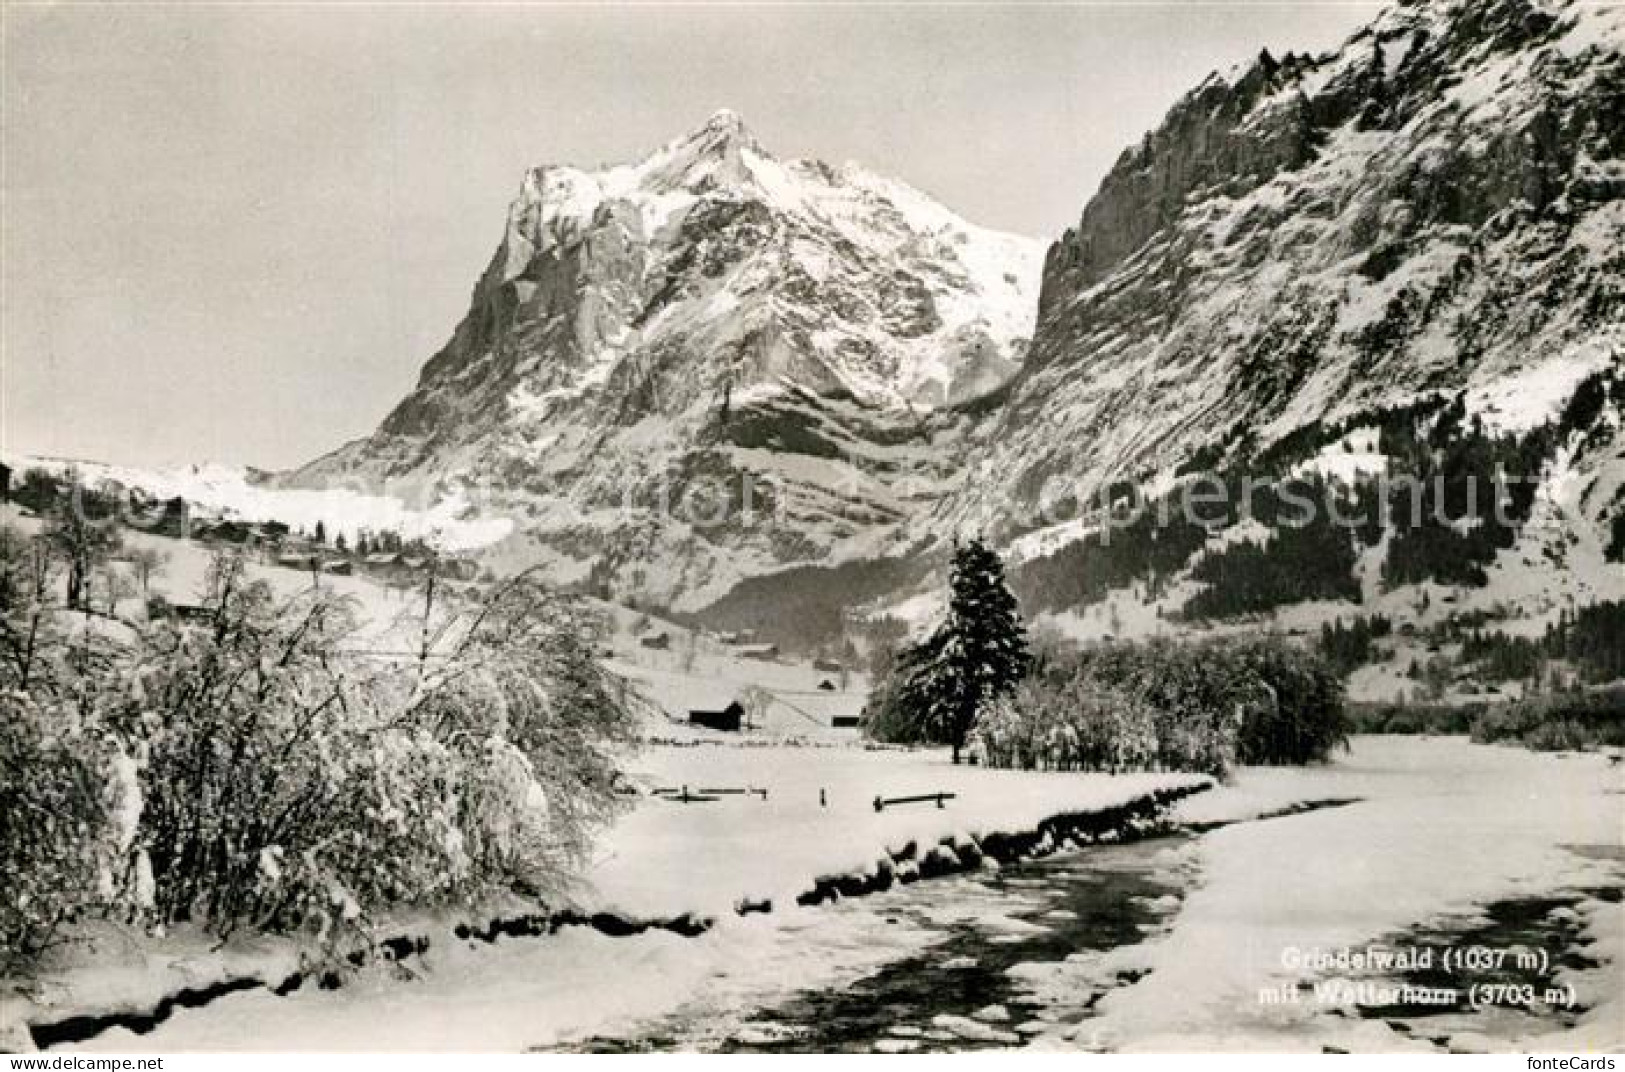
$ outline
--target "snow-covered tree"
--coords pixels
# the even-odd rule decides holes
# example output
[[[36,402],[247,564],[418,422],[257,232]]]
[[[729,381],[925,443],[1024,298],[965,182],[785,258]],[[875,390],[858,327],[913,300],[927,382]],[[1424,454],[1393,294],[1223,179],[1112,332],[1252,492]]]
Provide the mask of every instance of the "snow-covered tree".
[[[1011,692],[1029,669],[1031,660],[1026,633],[1015,597],[1008,587],[999,556],[978,538],[956,546],[950,569],[950,592],[946,618],[917,654],[910,681],[904,686],[906,695],[923,711],[932,736],[951,745],[956,764],[968,736],[985,706]]]
[[[40,670],[49,670],[52,651],[62,640],[54,615],[54,594],[62,566],[43,536],[28,536],[12,526],[0,526],[0,690],[25,692],[41,686]]]
[[[92,575],[120,545],[120,534],[115,521],[93,519],[88,514],[85,495],[69,495],[48,514],[43,532],[48,544],[66,565],[66,599],[69,610],[87,606]]]
[[[128,557],[143,599],[151,595],[150,584],[152,579],[163,571],[169,555],[151,548],[139,547],[130,551]]]

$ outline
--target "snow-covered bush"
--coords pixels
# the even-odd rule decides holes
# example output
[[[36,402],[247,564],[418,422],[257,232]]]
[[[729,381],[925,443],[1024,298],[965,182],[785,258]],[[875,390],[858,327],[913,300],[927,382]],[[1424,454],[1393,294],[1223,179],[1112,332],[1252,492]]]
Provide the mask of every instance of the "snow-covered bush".
[[[61,609],[52,598],[60,581],[62,570],[49,542],[42,537],[26,535],[13,526],[0,526],[0,689],[53,694],[61,692],[66,669],[62,658],[63,634],[60,627]]]
[[[464,903],[501,890],[535,894],[561,885],[583,857],[594,832],[622,803],[614,790],[619,754],[637,739],[637,721],[621,700],[626,690],[595,661],[599,625],[583,606],[521,575],[479,598],[436,601],[432,580],[421,608],[416,651],[380,652],[357,640],[354,607],[320,586],[279,602],[238,556],[219,556],[209,572],[203,614],[67,635],[60,599],[61,570],[48,543],[7,532],[0,589],[0,870],[8,879],[0,914],[0,962],[23,965],[85,913],[150,924],[190,921],[223,936],[238,928],[300,929],[326,939],[390,906]]]
[[[1041,718],[1036,710],[1017,703],[1016,699],[1002,699],[988,705],[971,736],[968,749],[977,763],[986,766],[1030,770],[1039,765],[1037,738]]]
[[[1489,705],[1474,718],[1470,730],[1472,739],[1481,743],[1513,742],[1541,751],[1583,750],[1588,748],[1625,746],[1625,686],[1590,690],[1580,689],[1526,697],[1516,701]]]
[[[225,928],[238,921],[269,923],[303,915],[330,892],[322,888],[344,851],[345,817],[340,807],[364,726],[339,646],[352,624],[347,606],[319,592],[279,606],[264,583],[250,582],[240,559],[221,557],[212,567],[206,604],[213,616],[198,628],[163,620],[144,633],[128,705],[148,755],[142,774],[145,798],[142,832],[154,871],[156,908],[162,920],[195,919]]]
[[[1059,680],[1028,679],[1011,698],[997,702],[982,716],[973,735],[972,747],[980,762],[989,766],[1060,771],[1130,771],[1151,769],[1157,758],[1156,712],[1132,695],[1106,688],[1081,675]]]
[[[391,662],[349,652],[352,617],[344,602],[316,591],[277,605],[263,586],[246,582],[240,561],[222,558],[211,579],[212,622],[200,630],[165,623],[151,630],[138,697],[148,748],[146,829],[162,918],[191,919],[223,931],[244,923],[265,927],[309,926],[320,932],[391,905],[466,900],[499,888],[544,889],[557,884],[584,852],[591,832],[612,810],[616,752],[634,739],[634,725],[609,677],[593,660],[593,624],[577,605],[524,578],[505,584],[481,604],[426,613],[420,652]]]
[[[1116,772],[1145,770],[1158,759],[1157,712],[1141,699],[1129,694],[1085,682],[1075,693],[1076,708],[1073,718],[1076,739],[1074,769],[1092,769]]]
[[[116,744],[96,727],[77,717],[71,706],[40,707],[27,693],[12,690],[0,693],[0,871],[5,875],[0,903],[0,976],[48,949],[66,926],[86,911],[111,904],[117,897],[130,830],[125,820],[125,789]]]
[[[1073,659],[1051,658],[1014,695],[985,714],[974,739],[982,761],[996,766],[1095,771],[1170,770],[1222,775],[1236,764],[1306,763],[1324,760],[1347,736],[1341,684],[1322,658],[1273,637],[1237,643],[1181,643],[1113,644],[1084,651]]]
[[[546,884],[550,872],[578,861],[589,845],[590,836],[620,805],[614,790],[618,755],[637,739],[637,720],[622,700],[624,688],[595,658],[602,626],[581,601],[551,592],[528,573],[502,583],[473,611],[447,619],[433,647],[445,647],[446,657],[421,662],[402,717],[460,755],[470,770],[467,795],[461,804],[468,852],[478,869],[533,885]]]
[[[1264,685],[1265,698],[1247,705],[1238,740],[1238,762],[1255,765],[1286,765],[1325,761],[1336,748],[1345,747],[1350,728],[1341,680],[1325,658],[1277,638],[1269,637],[1227,645],[1221,649],[1226,660],[1234,662],[1237,673],[1255,676]]]
[[[1146,644],[1115,644],[1085,652],[1072,672],[1105,688],[1133,696],[1155,712],[1156,753],[1152,765],[1167,770],[1222,774],[1235,762],[1237,737],[1249,707],[1266,701],[1267,693],[1259,679],[1235,672],[1235,666],[1213,646],[1157,642]]]
[[[0,527],[0,877],[0,973],[6,973],[49,948],[65,926],[87,912],[112,905],[124,894],[138,805],[131,764],[114,729],[102,717],[120,663],[114,651],[94,632],[71,642],[63,626],[65,612],[57,601],[63,571],[48,541]]]

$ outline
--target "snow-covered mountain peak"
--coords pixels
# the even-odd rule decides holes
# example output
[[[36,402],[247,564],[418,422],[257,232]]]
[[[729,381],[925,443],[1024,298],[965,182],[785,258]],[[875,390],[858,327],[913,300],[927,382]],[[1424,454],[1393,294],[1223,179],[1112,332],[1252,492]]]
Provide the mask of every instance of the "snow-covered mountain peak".
[[[915,482],[912,494],[933,494],[954,464],[952,453],[927,451],[923,420],[1003,387],[1021,366],[1032,331],[1043,252],[1040,242],[975,226],[920,191],[857,167],[774,156],[733,112],[724,111],[638,160],[595,169],[553,164],[528,170],[508,214],[501,243],[451,341],[424,366],[419,384],[371,436],[307,467],[297,482],[355,481],[453,492],[471,482],[494,480],[533,517],[559,508],[603,510],[674,479],[769,480],[781,505],[802,522],[796,532],[711,534],[674,555],[692,575],[669,577],[661,589],[718,592],[745,572],[818,554],[904,513],[897,481]],[[617,534],[535,523],[575,561],[589,548],[635,540],[622,519],[606,519]],[[650,524],[661,539],[682,529]],[[620,576],[622,561],[594,567]]]
[[[928,195],[851,163],[837,169],[814,159],[779,159],[762,146],[736,113],[724,110],[638,161],[591,170],[555,165],[530,170],[512,207],[500,257],[500,280],[529,295],[538,257],[607,241],[639,247],[645,270],[692,265],[697,253],[711,263],[688,288],[661,291],[661,308],[640,316],[640,331],[692,326],[726,310],[736,328],[755,330],[768,320],[793,324],[800,342],[835,350],[811,366],[800,363],[794,381],[818,390],[831,387],[881,407],[936,406],[990,390],[1011,373],[1031,333],[1041,250],[1037,241],[973,226]]]
[[[668,143],[635,167],[643,186],[657,192],[685,191],[696,194],[719,188],[737,187],[750,181],[750,173],[744,158],[747,152],[759,155],[767,155],[738,114],[723,108],[713,114],[704,124],[682,137]]]

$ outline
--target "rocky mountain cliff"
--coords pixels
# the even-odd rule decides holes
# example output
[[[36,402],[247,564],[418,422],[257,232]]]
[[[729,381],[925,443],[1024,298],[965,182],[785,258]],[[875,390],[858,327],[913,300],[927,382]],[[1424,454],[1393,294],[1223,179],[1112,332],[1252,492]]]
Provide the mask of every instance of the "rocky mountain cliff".
[[[952,445],[964,422],[947,411],[1000,388],[1020,366],[1031,330],[1042,249],[1037,242],[972,226],[920,192],[858,168],[772,157],[735,114],[725,111],[639,162],[593,171],[550,165],[527,173],[499,244],[451,341],[424,366],[418,385],[372,435],[311,464],[290,479],[300,485],[357,484],[419,500],[456,495],[518,518],[524,530],[495,553],[505,563],[549,561],[563,579],[587,581],[606,594],[688,606],[721,594],[742,577],[794,563],[862,553],[865,540],[908,517],[952,480],[961,454]]]
[[[1207,80],[1174,105],[1160,127],[1122,154],[1075,226],[1048,250],[1032,356],[1008,392],[980,467],[1000,480],[971,479],[947,515],[1015,526],[1041,506],[1052,508],[1123,477],[1162,482],[1196,453],[1231,458],[1315,425],[1334,423],[1433,393],[1462,392],[1527,408],[1499,414],[1503,423],[1528,423],[1547,417],[1586,373],[1621,361],[1625,275],[1625,13],[1598,5],[1524,0],[1399,4],[1327,56],[1261,55],[1249,67]],[[1508,386],[1520,377],[1539,386],[1536,397]]]
[[[730,112],[638,163],[594,171],[549,166],[529,173],[463,323],[379,431],[296,474],[302,484],[354,479],[395,492],[489,496],[521,526],[493,557],[499,567],[538,561],[604,594],[695,612],[716,624],[828,634],[854,609],[915,616],[936,586],[927,576],[955,533],[974,528],[1006,548],[1033,609],[1066,613],[1132,589],[1151,626],[1319,600],[1392,609],[1432,583],[1476,590],[1459,605],[1547,614],[1559,604],[1625,593],[1625,9],[1563,0],[1400,2],[1329,54],[1269,56],[1201,83],[1119,161],[1044,260],[1028,241],[975,228],[919,193],[856,168],[773,159]],[[1484,478],[1510,471],[1534,488],[1507,522],[1460,509],[1455,489],[1432,527],[1284,538],[1269,524],[1140,534],[1110,550],[1097,545],[1091,502],[1106,488],[1166,494],[1197,473],[1330,479],[1356,498],[1375,474]]]
[[[1249,66],[1209,78],[1174,105],[1160,126],[1122,154],[1074,226],[1048,250],[1034,341],[1022,370],[998,396],[959,491],[935,506],[930,528],[991,532],[1013,554],[1030,607],[1069,613],[1098,602],[1111,610],[1082,634],[1149,631],[1303,608],[1305,628],[1336,613],[1379,613],[1418,623],[1422,610],[1549,623],[1562,608],[1625,595],[1625,74],[1625,8],[1541,0],[1399,3],[1328,55],[1260,55]],[[1440,483],[1425,496],[1426,524],[1285,532],[1279,524],[1222,517],[1217,531],[1179,525],[1101,536],[1101,503],[1133,489],[1148,497],[1173,495],[1199,475],[1335,481],[1351,505],[1400,507],[1375,483],[1382,475]],[[1487,516],[1495,477],[1522,482],[1510,521]],[[1480,506],[1464,499],[1476,481]]]

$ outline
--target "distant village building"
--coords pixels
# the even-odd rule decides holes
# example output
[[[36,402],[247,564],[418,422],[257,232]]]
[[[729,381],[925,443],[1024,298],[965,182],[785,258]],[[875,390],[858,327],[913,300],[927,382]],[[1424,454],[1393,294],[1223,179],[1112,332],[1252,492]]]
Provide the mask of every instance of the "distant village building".
[[[861,698],[853,694],[820,689],[806,692],[780,692],[774,695],[776,702],[799,719],[814,726],[842,729],[857,727],[861,708]]]
[[[718,688],[707,693],[687,698],[688,708],[686,713],[688,722],[692,725],[725,732],[738,732],[742,729],[745,715],[745,708],[737,693],[725,688]]]
[[[734,653],[742,658],[760,661],[773,661],[779,654],[779,649],[777,645],[769,643],[742,645],[736,648]]]
[[[451,579],[461,581],[472,581],[477,578],[479,570],[478,563],[472,559],[466,558],[444,558],[439,560],[437,571]]]
[[[813,668],[821,672],[830,673],[839,673],[843,671],[844,667],[842,663],[836,660],[827,658],[816,658],[813,663]]]
[[[218,519],[211,521],[196,521],[191,526],[190,534],[194,539],[211,542],[237,544],[278,543],[286,533],[286,527],[277,523],[257,523],[228,519]]]
[[[177,603],[169,605],[168,610],[176,620],[182,623],[199,624],[211,621],[214,617],[214,610],[206,606],[192,604]]]
[[[725,732],[738,732],[742,729],[744,708],[736,699],[719,710],[703,709],[694,709],[689,712],[689,721],[693,725]]]
[[[664,632],[656,632],[639,636],[639,644],[646,649],[657,650],[667,650],[670,646],[670,636]]]
[[[322,562],[321,566],[322,572],[333,575],[342,576],[348,576],[353,574],[353,565],[348,559],[329,559]]]

